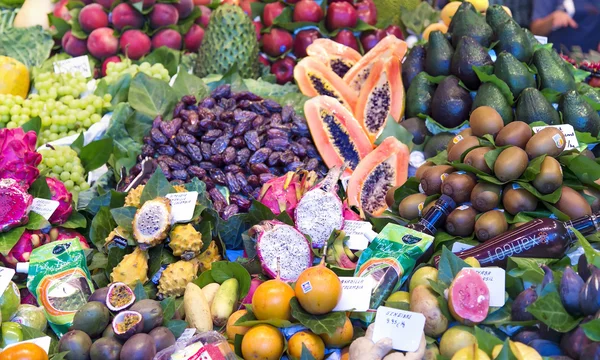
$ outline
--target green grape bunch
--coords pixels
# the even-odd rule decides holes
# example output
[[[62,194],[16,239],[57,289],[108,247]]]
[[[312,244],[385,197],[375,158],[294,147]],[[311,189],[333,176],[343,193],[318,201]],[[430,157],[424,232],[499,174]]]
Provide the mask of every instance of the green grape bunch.
[[[42,156],[42,161],[38,166],[39,171],[46,176],[61,180],[69,191],[76,193],[89,189],[89,185],[86,181],[85,170],[76,151],[68,146],[49,146],[39,151]]]
[[[151,77],[169,82],[170,78],[168,70],[163,65],[159,63],[152,65],[148,62],[144,62],[138,65],[132,63],[130,59],[125,59],[120,62],[111,62],[107,64],[105,81],[109,84],[114,83],[125,74],[130,74],[133,78],[139,71]]]

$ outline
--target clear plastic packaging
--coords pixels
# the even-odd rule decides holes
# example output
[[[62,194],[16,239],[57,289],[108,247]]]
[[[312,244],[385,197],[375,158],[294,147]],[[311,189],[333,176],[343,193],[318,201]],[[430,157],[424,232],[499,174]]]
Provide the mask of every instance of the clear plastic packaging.
[[[183,336],[173,345],[161,351],[155,356],[154,360],[194,360],[198,359],[223,360],[238,360],[235,354],[231,349],[227,341],[222,335],[215,331],[210,331],[188,337]]]

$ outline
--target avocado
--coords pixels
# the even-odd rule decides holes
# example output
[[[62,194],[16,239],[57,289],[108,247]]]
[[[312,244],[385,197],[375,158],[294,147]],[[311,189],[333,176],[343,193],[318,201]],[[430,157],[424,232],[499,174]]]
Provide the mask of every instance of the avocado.
[[[455,128],[468,119],[470,110],[472,106],[472,100],[469,92],[459,85],[459,80],[457,77],[450,75],[440,82],[434,94],[432,105],[432,117],[440,124],[448,128]]]
[[[534,76],[527,67],[510,53],[504,51],[499,54],[494,66],[494,74],[508,85],[515,99],[517,99],[523,90],[530,87],[535,89],[536,85]]]
[[[492,40],[493,34],[493,30],[487,23],[484,16],[476,12],[470,11],[463,11],[460,17],[460,21],[453,22],[452,33],[452,45],[456,47],[462,37],[468,36],[474,38],[478,43],[484,47],[488,47]]]
[[[531,32],[529,29],[524,28],[523,30],[527,39],[528,39],[533,49],[536,45],[540,45],[540,43]]]
[[[481,83],[477,75],[473,69],[474,66],[481,66],[494,64],[493,63],[487,50],[471,37],[465,36],[460,39],[452,57],[450,69],[452,74],[458,77],[469,89],[476,90]]]
[[[493,5],[488,7],[486,11],[486,21],[490,26],[495,33],[498,33],[500,26],[508,21],[512,20],[511,16],[499,5]]]
[[[533,54],[533,64],[536,66],[542,90],[548,88],[561,93],[576,89],[574,77],[552,54],[553,50],[549,50],[545,48],[540,48]]]
[[[510,53],[518,60],[524,62],[529,62],[533,53],[532,45],[526,35],[518,24],[514,20],[510,19],[499,26],[498,30],[496,31],[498,43],[493,47],[497,53],[501,53],[503,51]]]
[[[445,150],[449,141],[454,138],[454,134],[448,132],[444,132],[435,135],[430,138],[425,145],[423,151],[426,159],[430,158],[436,155],[441,151]]]
[[[573,90],[565,93],[562,97],[559,103],[559,111],[561,111],[563,115],[563,123],[572,125],[575,130],[581,132],[588,132],[593,136],[598,136],[600,129],[600,116],[583,97]]]
[[[514,118],[513,114],[513,110],[508,101],[499,88],[495,84],[491,83],[483,83],[479,88],[472,105],[472,111],[483,106],[488,106],[496,110],[501,117],[505,125],[512,122]]]
[[[567,74],[571,74],[572,76],[572,72],[574,68],[574,66],[562,58],[556,51],[552,50],[551,49],[550,53],[555,62],[559,64],[563,67]]]
[[[435,31],[430,34],[425,60],[425,70],[430,76],[450,75],[450,66],[454,50],[450,43],[441,31]]]
[[[554,108],[538,90],[532,87],[523,90],[516,105],[516,118],[520,121],[522,121],[528,124],[539,121],[543,122],[549,125],[556,125],[560,124],[560,118],[558,113]]]
[[[469,2],[465,1],[460,4],[460,5],[452,18],[448,28],[448,33],[452,33],[455,25],[456,24],[461,22],[464,21],[463,17],[465,13],[465,11],[469,11],[473,13],[478,13],[474,6]]]
[[[418,117],[412,117],[401,121],[400,125],[406,129],[411,133],[413,137],[412,142],[417,145],[422,145],[426,137],[432,135],[429,131],[426,126],[425,120]]]
[[[415,45],[406,56],[406,57],[402,65],[402,77],[404,88],[408,89],[412,83],[413,79],[421,72],[424,71],[426,54],[426,48],[422,45]]]
[[[421,72],[415,77],[407,91],[406,96],[406,118],[415,117],[421,114],[423,114],[431,116],[431,103],[437,85],[431,82],[427,78],[427,73]]]
[[[579,94],[585,97],[586,97],[593,102],[600,104],[600,94],[599,92],[595,90],[595,88],[591,86],[586,83],[582,82],[577,84],[577,90]]]

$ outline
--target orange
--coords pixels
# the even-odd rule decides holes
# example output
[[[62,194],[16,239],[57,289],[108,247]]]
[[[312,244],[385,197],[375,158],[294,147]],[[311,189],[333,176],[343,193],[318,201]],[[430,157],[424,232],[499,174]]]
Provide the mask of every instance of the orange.
[[[341,356],[340,360],[350,360],[349,355],[349,347],[344,347],[341,352]]]
[[[317,315],[325,314],[333,310],[341,297],[342,289],[341,283],[337,275],[331,270],[320,264],[320,265],[308,268],[301,273],[296,282],[295,287],[296,296],[303,309],[312,314]]]
[[[302,354],[303,344],[308,350],[314,359],[319,360],[323,360],[325,351],[325,345],[323,341],[320,337],[309,331],[300,331],[295,334],[289,339],[288,344],[288,355],[293,359],[300,359]]]
[[[28,343],[25,343],[8,348],[0,353],[0,360],[48,360],[48,356],[44,350],[39,346],[34,344]]]
[[[252,298],[252,309],[257,319],[261,320],[278,319],[287,320],[291,319],[291,314],[290,301],[295,295],[294,291],[290,285],[278,279],[274,279],[265,282],[258,286]]]
[[[244,360],[256,359],[269,360],[279,360],[284,350],[284,340],[283,336],[278,329],[270,325],[261,324],[253,327],[245,334],[242,343],[242,355]]]
[[[440,31],[445,34],[448,30],[448,26],[447,26],[443,23],[433,23],[426,27],[423,33],[423,38],[427,41],[429,40],[429,36],[431,32],[436,31]]]
[[[443,21],[446,26],[449,26],[452,18],[455,14],[462,2],[458,1],[454,1],[447,3],[441,11],[440,16],[441,20]]]
[[[342,327],[337,328],[332,337],[325,333],[320,335],[327,347],[336,348],[342,348],[350,344],[354,335],[352,323],[348,317],[346,317],[346,321]]]
[[[228,319],[226,327],[226,333],[229,340],[235,340],[235,334],[243,335],[247,333],[250,327],[240,326],[233,325],[243,316],[247,314],[247,310],[238,310],[231,315]]]

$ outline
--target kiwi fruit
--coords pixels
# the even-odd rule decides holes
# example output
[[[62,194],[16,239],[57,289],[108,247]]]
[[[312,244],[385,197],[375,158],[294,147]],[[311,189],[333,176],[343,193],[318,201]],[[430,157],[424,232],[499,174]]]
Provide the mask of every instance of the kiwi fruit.
[[[443,132],[445,133],[440,133],[433,136],[429,138],[425,144],[423,151],[426,159],[433,157],[438,153],[446,149],[449,141],[454,138],[454,134],[447,132]]]
[[[386,194],[386,202],[387,206],[391,208],[395,203],[395,192],[399,187],[394,186],[394,187],[389,188]]]
[[[522,149],[515,146],[511,146],[502,151],[497,158],[494,164],[494,174],[500,181],[505,182],[517,179],[524,173],[528,165],[528,154]]]
[[[468,236],[472,234],[474,229],[477,212],[473,207],[466,205],[462,205],[457,208],[451,212],[448,216],[446,220],[445,227],[447,232],[451,235],[464,237]]]
[[[404,127],[407,131],[411,133],[413,137],[413,143],[417,145],[423,144],[427,136],[431,134],[426,127],[425,120],[417,117],[413,117],[404,120],[399,124]]]
[[[463,203],[469,201],[471,192],[477,183],[477,179],[473,174],[462,171],[460,171],[449,174],[443,181],[441,189],[443,194],[447,195],[451,198],[458,204]]]
[[[595,199],[592,204],[590,204],[591,208],[593,212],[597,212],[600,211],[600,191],[594,188],[588,187],[586,187],[583,191],[584,194]]]
[[[416,193],[406,197],[400,202],[398,211],[399,211],[400,216],[408,220],[413,220],[418,218],[420,214],[420,210],[423,208],[423,204],[427,196],[421,193]]]
[[[508,224],[505,217],[504,213],[498,210],[492,210],[482,214],[477,220],[474,227],[475,236],[481,243],[488,240],[507,231],[508,229]]]
[[[435,205],[436,201],[434,200],[435,201],[431,201],[423,207],[423,210],[421,211],[421,215],[424,215]]]
[[[504,126],[504,121],[498,112],[493,108],[489,106],[480,106],[471,113],[469,121],[473,136],[482,137],[487,134],[489,134],[495,137]]]
[[[590,205],[584,197],[578,192],[567,186],[563,186],[561,196],[555,204],[556,208],[568,216],[572,219],[574,219],[592,214],[592,210]]]
[[[503,206],[506,211],[511,214],[515,215],[523,211],[534,211],[537,207],[538,203],[538,199],[532,194],[528,191],[522,188],[515,184],[510,184],[505,187],[502,199]]]
[[[479,183],[472,189],[470,200],[474,208],[479,211],[484,212],[497,208],[500,202],[502,191],[502,187],[498,185],[494,184],[486,183]]]
[[[441,188],[443,180],[446,176],[454,171],[454,167],[447,165],[436,165],[438,166],[433,166],[426,170],[423,174],[420,183],[422,189],[427,196],[441,193]]]
[[[480,147],[469,151],[463,160],[463,164],[464,163],[473,167],[483,172],[488,174],[492,174],[492,170],[488,166],[486,162],[484,157],[487,152],[494,150],[490,147]]]
[[[415,175],[415,178],[419,181],[420,181],[424,172],[428,169],[435,165],[434,163],[430,161],[426,161],[426,162],[421,165],[421,166],[417,168]]]
[[[540,171],[535,177],[533,181],[533,185],[537,191],[543,194],[548,194],[553,192],[561,186],[563,182],[563,174],[561,166],[559,162],[554,158],[547,155],[542,162],[540,166]]]
[[[472,136],[465,137],[453,146],[451,148],[448,152],[448,161],[450,162],[460,160],[463,153],[470,149],[480,146],[479,138]]]
[[[495,144],[500,147],[502,146],[511,145],[519,147],[525,150],[525,146],[532,136],[532,131],[530,127],[527,123],[520,121],[515,121],[508,124],[500,130],[495,139]]]
[[[535,158],[544,154],[548,156],[555,157],[561,154],[566,145],[566,140],[563,134],[559,129],[552,127],[548,127],[541,130],[530,138],[526,145],[525,149],[530,159]]]
[[[447,150],[449,153],[453,146],[457,144],[465,138],[469,136],[472,136],[472,129],[469,127],[459,132],[457,135],[450,139],[447,146]]]

